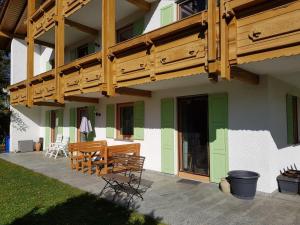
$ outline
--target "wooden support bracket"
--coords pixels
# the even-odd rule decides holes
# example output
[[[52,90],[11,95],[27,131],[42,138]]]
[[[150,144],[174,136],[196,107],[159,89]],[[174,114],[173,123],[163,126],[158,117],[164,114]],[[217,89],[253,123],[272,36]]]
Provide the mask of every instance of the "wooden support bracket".
[[[116,93],[123,95],[139,96],[142,97],[152,97],[152,92],[147,90],[143,90],[131,88],[125,87],[120,87],[115,90]]]
[[[256,74],[243,69],[236,66],[232,67],[231,68],[231,78],[234,79],[238,80],[254,85],[258,85],[260,80],[259,77],[260,76]]]
[[[98,30],[82,24],[76,22],[68,19],[65,19],[65,24],[71,27],[73,27],[85,33],[92,34],[90,35],[97,36],[98,34]]]
[[[140,9],[146,11],[150,11],[151,7],[151,4],[150,3],[145,1],[146,0],[126,0],[129,2],[135,5]]]
[[[99,99],[97,98],[84,97],[78,96],[66,96],[63,98],[67,101],[83,102],[88,103],[93,103],[97,104],[99,103]]]
[[[54,102],[34,102],[33,105],[41,106],[45,106],[58,107],[64,107],[65,105],[60,103]]]

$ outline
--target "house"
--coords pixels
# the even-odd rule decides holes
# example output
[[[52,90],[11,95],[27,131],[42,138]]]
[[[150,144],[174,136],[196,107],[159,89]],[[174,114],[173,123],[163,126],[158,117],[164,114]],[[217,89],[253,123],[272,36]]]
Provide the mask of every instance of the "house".
[[[299,125],[300,69],[300,22],[300,1],[261,0],[77,0],[4,1],[1,16],[0,48],[11,48],[11,83],[10,89],[12,114],[10,151],[17,149],[18,140],[44,138],[44,149],[60,133],[71,138],[71,142],[99,140],[106,139],[110,145],[131,142],[141,143],[141,155],[146,157],[145,168],[189,179],[218,183],[229,171],[239,169],[256,171],[261,174],[257,190],[269,193],[277,189],[276,177],[280,170],[294,163],[300,167]],[[88,116],[94,131],[86,136],[79,131],[81,119]]]

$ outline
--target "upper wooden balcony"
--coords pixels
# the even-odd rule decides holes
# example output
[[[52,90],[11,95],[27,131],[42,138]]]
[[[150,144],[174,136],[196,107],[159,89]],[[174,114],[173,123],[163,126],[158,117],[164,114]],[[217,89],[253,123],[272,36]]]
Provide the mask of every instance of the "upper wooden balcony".
[[[64,0],[63,5],[63,13],[65,17],[67,17],[69,16],[78,10],[83,7],[91,1],[89,0]]]
[[[27,103],[28,97],[27,99],[28,93],[27,85],[26,81],[21,81],[23,82],[20,82],[10,86],[9,88],[10,94],[10,103],[13,105],[27,105]]]
[[[53,27],[54,27],[55,23],[55,13],[56,15],[55,6],[55,0],[47,0],[37,9],[31,17],[30,19],[32,23],[33,27],[33,36],[35,39],[37,38]]]
[[[56,100],[57,96],[57,87],[56,82],[55,69],[48,71],[32,78],[30,81],[30,94],[33,104],[40,102],[46,102],[50,100]]]
[[[299,21],[300,15],[300,1],[291,0],[287,1],[248,0],[225,0],[225,12],[223,12],[223,16],[227,18],[229,22],[228,42],[230,47],[229,52],[230,52],[229,59],[233,64],[235,63],[239,64],[292,55],[300,54],[300,25]]]
[[[113,57],[114,85],[116,88],[144,83],[158,80],[167,79],[180,76],[186,76],[194,74],[204,73],[207,60],[207,37],[206,33],[208,25],[207,22],[207,12],[205,11],[200,13],[145,34],[118,44],[109,49],[109,53],[112,59]]]
[[[101,52],[97,52],[78,59],[74,61],[59,68],[59,72],[62,80],[62,92],[64,96],[71,96],[78,95],[86,93],[103,91],[104,76],[102,71],[102,67]]]

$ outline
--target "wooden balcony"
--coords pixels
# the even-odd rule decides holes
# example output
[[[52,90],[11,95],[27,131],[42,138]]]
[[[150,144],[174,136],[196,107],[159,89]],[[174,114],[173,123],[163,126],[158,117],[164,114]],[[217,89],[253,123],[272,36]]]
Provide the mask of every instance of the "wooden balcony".
[[[89,0],[64,0],[63,5],[63,13],[65,17],[67,17],[69,16],[78,10],[83,7],[91,1]]]
[[[31,18],[33,25],[33,37],[36,38],[37,38],[47,31],[54,27],[55,23],[55,0],[48,0],[42,4],[35,12],[32,16]]]
[[[207,58],[207,37],[206,33],[207,29],[207,13],[206,11],[169,25],[121,43],[114,46],[109,49],[110,55],[113,57],[114,79],[115,88],[139,84],[159,80],[168,79],[176,77],[186,76],[205,72],[205,66]]]
[[[50,100],[55,100],[57,96],[57,89],[56,85],[55,70],[51,70],[34,77],[30,80],[31,88],[31,94],[33,103],[42,102],[46,102]]]
[[[102,70],[101,53],[102,52],[98,52],[76,60],[70,63],[59,68],[60,74],[62,77],[63,90],[64,96],[68,96],[79,95],[85,93],[98,92],[103,91],[102,85],[104,82],[104,78]]]
[[[16,84],[12,85],[9,87],[10,95],[10,101],[11,105],[27,105],[27,101],[28,99],[27,97],[28,95],[26,81],[23,81]]]
[[[300,1],[277,1],[255,0],[227,0],[225,2],[227,11],[225,13],[226,18],[232,18],[229,26],[229,30],[230,60],[239,64],[273,58],[300,54],[300,50],[299,46],[300,42],[300,25],[299,21],[300,15]]]

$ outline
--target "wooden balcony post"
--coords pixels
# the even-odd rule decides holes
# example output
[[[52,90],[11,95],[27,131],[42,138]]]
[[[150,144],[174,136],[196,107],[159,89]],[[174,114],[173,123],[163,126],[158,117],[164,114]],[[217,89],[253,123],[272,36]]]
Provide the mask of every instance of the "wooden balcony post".
[[[57,101],[60,103],[64,103],[64,98],[62,90],[62,80],[59,73],[59,67],[64,65],[64,32],[65,20],[63,14],[63,1],[59,0],[56,0],[55,8],[56,12],[55,31],[55,73],[56,85]]]
[[[230,69],[229,58],[229,30],[227,21],[225,4],[226,0],[221,0],[220,5],[220,32],[221,52],[221,62],[220,64],[221,78],[229,80],[231,79]]]
[[[109,47],[110,47],[116,44],[116,30],[115,26],[116,20],[116,0],[102,0],[102,66],[104,77],[104,83],[106,84],[107,90],[107,94],[110,95],[114,95],[115,93],[115,89],[113,85],[113,69],[112,60],[109,56]]]
[[[208,72],[211,73],[215,73],[217,69],[216,62],[217,53],[216,52],[216,10],[217,12],[216,0],[208,0],[208,58],[207,56],[208,64]]]
[[[32,106],[32,99],[31,94],[29,81],[34,75],[34,46],[33,27],[33,23],[31,19],[31,17],[35,11],[35,1],[29,0],[28,0],[27,13],[27,40],[27,86],[27,104],[29,107]]]

